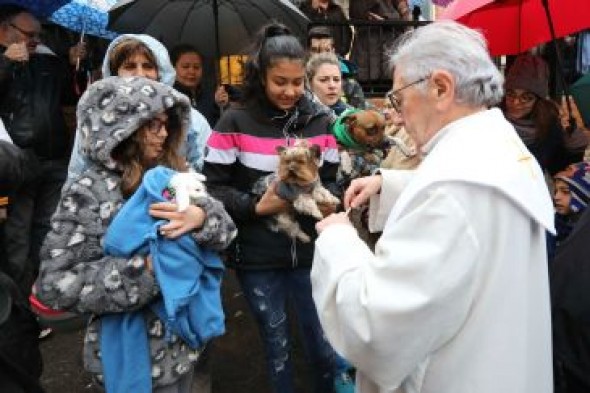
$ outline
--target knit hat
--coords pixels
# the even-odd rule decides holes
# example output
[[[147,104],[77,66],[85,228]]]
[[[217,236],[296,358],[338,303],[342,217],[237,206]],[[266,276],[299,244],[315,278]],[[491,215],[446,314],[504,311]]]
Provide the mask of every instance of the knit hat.
[[[582,212],[587,206],[590,201],[590,164],[586,162],[580,162],[569,166],[563,171],[558,173],[555,177],[556,180],[561,180],[567,183],[569,186],[571,198],[570,199],[570,208],[573,213]]]
[[[545,61],[541,57],[526,53],[518,56],[511,67],[509,68],[505,83],[505,89],[522,89],[533,93],[542,98],[546,98],[549,93],[548,81],[549,77],[549,69]]]

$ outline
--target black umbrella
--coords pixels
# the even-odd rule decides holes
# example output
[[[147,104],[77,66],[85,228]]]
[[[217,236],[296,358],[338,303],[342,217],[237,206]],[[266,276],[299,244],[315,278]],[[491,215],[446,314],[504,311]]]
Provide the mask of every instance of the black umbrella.
[[[122,0],[109,11],[109,29],[121,33],[143,33],[148,34],[162,41],[166,46],[171,47],[180,42],[190,43],[198,47],[204,56],[217,59],[224,55],[244,54],[254,34],[263,26],[273,20],[279,21],[289,27],[295,36],[306,37],[308,20],[289,0]]]

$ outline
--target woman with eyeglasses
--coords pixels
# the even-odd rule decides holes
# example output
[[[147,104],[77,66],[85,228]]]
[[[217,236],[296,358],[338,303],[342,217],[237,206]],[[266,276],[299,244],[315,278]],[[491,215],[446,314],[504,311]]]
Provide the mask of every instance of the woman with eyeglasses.
[[[187,159],[178,152],[190,124],[191,108],[188,98],[165,84],[143,77],[108,77],[91,85],[78,103],[77,114],[81,144],[88,147],[87,156],[89,160],[87,168],[64,188],[56,211],[51,220],[51,229],[42,247],[40,273],[35,292],[40,301],[51,308],[93,315],[86,331],[83,356],[85,368],[104,386],[107,393],[142,392],[188,393],[195,391],[195,366],[203,348],[190,346],[174,332],[169,331],[169,320],[164,321],[157,316],[157,305],[166,286],[155,275],[153,267],[162,266],[161,251],[164,243],[169,244],[186,234],[191,234],[196,243],[206,230],[210,241],[217,242],[224,236],[219,229],[220,217],[207,208],[191,204],[183,211],[177,211],[176,202],[153,203],[144,209],[138,207],[137,214],[142,218],[148,214],[155,219],[167,221],[158,228],[157,247],[138,247],[129,255],[115,256],[105,248],[107,234],[122,206],[143,184],[144,175],[151,168],[162,166],[181,172],[188,170]],[[129,243],[137,242],[137,236],[145,237],[145,233],[134,228],[125,234]],[[103,334],[117,329],[118,324],[131,327],[127,335]],[[212,243],[198,241],[203,248],[215,249]],[[198,270],[198,262],[194,261],[195,276]],[[106,350],[114,347],[122,349],[118,351]]]
[[[570,163],[578,161],[582,158],[568,162],[567,154],[565,150],[563,132],[560,125],[559,114],[556,104],[548,98],[549,92],[548,82],[549,70],[547,65],[542,58],[529,54],[523,54],[516,58],[513,64],[509,69],[506,77],[505,86],[506,91],[503,105],[506,118],[512,123],[520,137],[539,163],[543,170],[553,175]]]

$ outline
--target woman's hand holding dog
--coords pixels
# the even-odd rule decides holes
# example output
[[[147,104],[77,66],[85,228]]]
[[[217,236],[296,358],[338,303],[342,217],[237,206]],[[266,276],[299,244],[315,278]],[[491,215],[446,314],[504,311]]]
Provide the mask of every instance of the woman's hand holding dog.
[[[201,208],[190,204],[187,209],[183,211],[177,211],[178,206],[174,203],[166,202],[161,202],[150,205],[149,214],[155,218],[168,220],[168,223],[160,226],[160,231],[162,235],[169,239],[173,239],[181,236],[195,229],[201,228],[206,218],[206,212]]]
[[[286,211],[290,208],[291,205],[290,202],[278,196],[276,192],[276,188],[278,183],[276,182],[271,183],[261,198],[255,206],[255,210],[256,214],[261,216],[270,215]]]

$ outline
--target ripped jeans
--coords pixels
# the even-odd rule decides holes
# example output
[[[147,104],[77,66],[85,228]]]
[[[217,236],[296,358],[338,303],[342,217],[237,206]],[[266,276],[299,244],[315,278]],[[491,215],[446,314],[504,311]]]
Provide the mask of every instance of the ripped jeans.
[[[324,336],[312,297],[310,277],[310,268],[299,268],[294,270],[282,269],[254,271],[237,271],[237,276],[245,297],[258,324],[265,349],[268,370],[271,380],[273,391],[277,393],[290,393],[294,392],[289,323],[287,316],[287,300],[291,301],[295,312],[314,386],[313,393],[333,393],[333,383],[335,359],[336,354]]]

